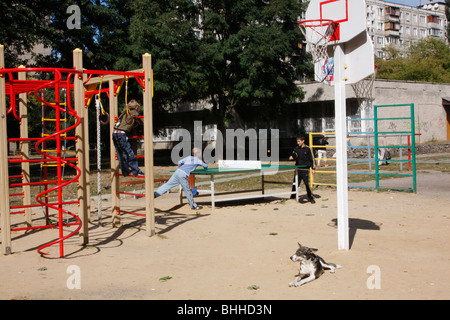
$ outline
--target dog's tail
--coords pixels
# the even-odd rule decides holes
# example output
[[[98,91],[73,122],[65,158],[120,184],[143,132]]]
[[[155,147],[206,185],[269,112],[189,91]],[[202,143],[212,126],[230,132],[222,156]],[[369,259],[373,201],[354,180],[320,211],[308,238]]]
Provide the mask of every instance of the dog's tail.
[[[342,266],[338,264],[330,263],[326,262],[322,259],[320,260],[322,267],[329,269],[330,269],[331,272],[333,272],[336,270],[334,269],[338,269],[342,268]]]

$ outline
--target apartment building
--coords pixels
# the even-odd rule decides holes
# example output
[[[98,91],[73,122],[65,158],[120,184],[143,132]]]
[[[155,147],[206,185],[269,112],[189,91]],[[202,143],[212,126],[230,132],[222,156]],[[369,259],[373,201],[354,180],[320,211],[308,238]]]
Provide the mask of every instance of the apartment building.
[[[374,45],[374,52],[376,56],[382,58],[383,54],[382,48],[392,44],[400,48],[407,47],[411,44],[423,38],[431,37],[447,39],[447,26],[448,22],[445,11],[446,6],[445,1],[434,1],[424,0],[420,1],[421,5],[417,7],[407,5],[397,4],[392,2],[380,0],[366,0],[367,10],[367,29]]]

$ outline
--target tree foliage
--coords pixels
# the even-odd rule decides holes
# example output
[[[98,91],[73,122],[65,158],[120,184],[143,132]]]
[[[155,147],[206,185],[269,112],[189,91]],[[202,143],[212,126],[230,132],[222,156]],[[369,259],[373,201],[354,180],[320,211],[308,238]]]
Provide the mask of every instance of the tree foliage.
[[[21,1],[5,0],[0,2],[0,19],[2,26],[0,29],[0,44],[5,45],[5,64],[9,66],[17,66],[25,62],[25,59],[20,56],[31,51],[35,45],[44,39],[39,31],[43,30],[47,23],[46,17],[49,13],[44,5],[42,0],[30,1]]]
[[[83,63],[85,68],[104,69],[113,69],[120,64],[123,58],[129,55],[129,26],[132,13],[128,0],[111,0],[107,1],[95,0],[84,1],[64,0],[48,0],[51,4],[49,22],[41,32],[45,42],[52,50],[51,56],[42,56],[38,57],[39,64],[67,67],[72,67],[72,53],[75,48],[83,49],[84,55]],[[68,28],[67,21],[70,16],[66,9],[74,4],[79,6],[81,14],[81,29]]]
[[[312,71],[303,51],[298,46],[302,36],[297,27],[297,20],[303,10],[302,4],[296,0],[86,0],[25,0],[20,1],[5,1],[1,3],[2,21],[8,22],[0,32],[0,41],[11,47],[16,54],[30,51],[35,44],[41,43],[52,49],[52,55],[38,55],[34,57],[38,66],[72,67],[72,50],[80,47],[84,52],[84,68],[128,70],[140,67],[142,54],[148,52],[152,54],[155,92],[154,106],[160,111],[187,102],[209,101],[213,106],[213,113],[225,124],[234,111],[242,111],[251,106],[257,106],[260,115],[270,118],[282,111],[283,107],[303,97],[303,93],[294,81]],[[68,17],[67,8],[75,3],[81,9],[81,29],[70,29],[66,24]],[[12,55],[8,58],[12,61],[16,58]]]
[[[84,61],[85,66],[89,68],[113,68],[121,63],[123,56],[129,56],[129,26],[132,12],[130,8],[130,0],[110,0],[106,1],[98,0],[27,0],[15,1],[8,0],[0,2],[0,18],[2,25],[0,32],[0,43],[6,46],[6,64],[12,66],[27,62],[28,67],[33,64],[40,66],[72,67],[72,51],[77,48],[81,48],[85,52]],[[66,10],[72,5],[77,5],[81,12],[81,28],[68,28],[67,21],[72,14]],[[51,55],[45,55],[33,51],[34,46],[39,44],[51,49]],[[32,54],[32,60],[25,61],[26,57],[21,57],[24,53]]]
[[[300,33],[296,25],[302,9],[298,2],[293,0],[264,1],[242,0],[201,1],[179,0],[154,1],[150,0],[135,0],[132,5],[134,14],[131,20],[130,34],[135,62],[143,52],[150,52],[154,61],[155,85],[155,101],[157,105],[175,106],[182,102],[209,101],[213,106],[214,114],[226,123],[235,110],[257,105],[269,117],[273,117],[285,105],[302,97],[302,92],[293,82],[307,70],[303,53],[299,48]]]
[[[195,101],[196,97],[192,90],[195,77],[195,71],[197,67],[195,63],[198,47],[192,26],[196,9],[191,1],[183,0],[158,1],[148,0],[135,0],[132,6],[134,14],[131,20],[130,31],[130,37],[132,41],[131,48],[132,56],[136,64],[140,64],[142,54],[147,52],[152,54],[152,66],[154,70],[154,78],[155,102],[159,106],[173,107],[185,101]]]
[[[213,1],[200,1],[200,8],[204,21],[200,27],[204,35],[200,40],[198,62],[202,71],[201,77],[206,85],[202,88],[204,96],[209,98],[217,114],[224,120],[231,116],[233,108],[240,109],[257,104],[262,114],[272,118],[286,105],[303,96],[302,91],[296,86],[294,82],[304,70],[305,59],[297,44],[301,37],[297,25],[297,20],[301,13],[302,9],[298,2],[289,0],[269,1],[235,0]]]
[[[404,55],[402,51],[393,47],[389,47],[385,49],[388,59],[377,59],[376,63],[378,67],[377,78],[400,80],[418,81],[435,82],[450,83],[450,48],[445,41],[437,39],[430,38],[420,40],[416,43],[411,45]]]

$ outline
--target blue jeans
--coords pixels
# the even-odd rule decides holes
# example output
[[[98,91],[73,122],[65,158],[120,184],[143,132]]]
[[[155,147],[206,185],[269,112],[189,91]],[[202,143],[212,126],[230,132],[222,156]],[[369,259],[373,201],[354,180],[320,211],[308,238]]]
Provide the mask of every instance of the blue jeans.
[[[128,141],[128,137],[127,137],[126,133],[113,133],[113,141],[116,151],[119,162],[119,165],[122,172],[123,176],[128,176],[132,172],[134,176],[142,173],[138,165],[138,161]]]
[[[168,181],[157,189],[154,194],[155,198],[160,196],[167,192],[171,189],[181,184],[183,190],[186,195],[188,201],[191,208],[194,209],[198,206],[193,199],[193,195],[189,185],[189,181],[188,176],[183,170],[177,169]]]

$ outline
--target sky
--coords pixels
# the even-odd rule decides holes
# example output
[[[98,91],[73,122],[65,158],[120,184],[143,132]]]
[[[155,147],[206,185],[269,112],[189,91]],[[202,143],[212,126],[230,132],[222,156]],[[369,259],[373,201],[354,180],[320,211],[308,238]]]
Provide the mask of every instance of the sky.
[[[428,0],[385,0],[383,1],[390,2],[400,4],[413,6],[415,7],[426,4],[430,3],[430,1]],[[435,2],[434,0],[433,2]]]

